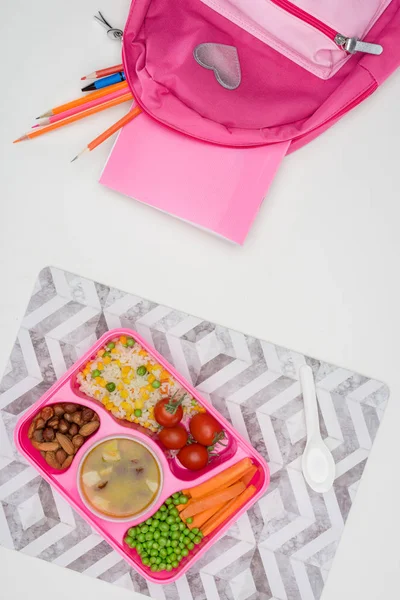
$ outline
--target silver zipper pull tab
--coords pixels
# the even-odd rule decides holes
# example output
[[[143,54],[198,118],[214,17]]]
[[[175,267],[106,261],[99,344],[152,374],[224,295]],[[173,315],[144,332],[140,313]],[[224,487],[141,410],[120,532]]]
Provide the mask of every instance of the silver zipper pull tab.
[[[381,45],[362,41],[355,37],[348,38],[338,33],[335,38],[335,42],[338,46],[342,47],[345,51],[351,54],[355,54],[359,52],[375,55],[379,55],[383,53],[383,48]]]

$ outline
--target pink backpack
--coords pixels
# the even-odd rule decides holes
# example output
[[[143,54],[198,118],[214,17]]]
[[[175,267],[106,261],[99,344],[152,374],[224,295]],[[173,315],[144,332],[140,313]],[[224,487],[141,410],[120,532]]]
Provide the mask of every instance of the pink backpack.
[[[133,0],[123,39],[123,56],[126,76],[136,100],[145,111],[160,122],[187,135],[217,144],[229,146],[256,146],[291,140],[290,151],[300,148],[334,123],[343,115],[369,96],[400,65],[400,0]]]

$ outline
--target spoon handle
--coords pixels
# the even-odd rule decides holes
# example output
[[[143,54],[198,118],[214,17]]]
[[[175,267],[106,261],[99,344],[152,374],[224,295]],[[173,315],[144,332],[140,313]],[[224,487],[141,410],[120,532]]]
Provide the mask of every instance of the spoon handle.
[[[307,431],[307,436],[309,440],[315,434],[320,435],[318,408],[313,372],[310,366],[304,364],[300,369],[299,374],[303,397]]]

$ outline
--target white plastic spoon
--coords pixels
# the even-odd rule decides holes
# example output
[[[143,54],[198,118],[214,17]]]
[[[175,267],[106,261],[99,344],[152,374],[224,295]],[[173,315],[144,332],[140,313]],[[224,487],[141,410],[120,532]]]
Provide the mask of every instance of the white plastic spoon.
[[[319,424],[318,409],[314,379],[312,369],[307,365],[303,365],[300,369],[300,380],[303,396],[307,430],[307,444],[302,459],[302,470],[307,483],[313,490],[319,493],[325,493],[332,487],[335,477],[335,464],[331,453],[325,444],[321,436]]]

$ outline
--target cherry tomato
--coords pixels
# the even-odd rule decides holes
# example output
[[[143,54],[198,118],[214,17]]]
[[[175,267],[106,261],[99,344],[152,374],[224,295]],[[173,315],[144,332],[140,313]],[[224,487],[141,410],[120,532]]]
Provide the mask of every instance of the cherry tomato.
[[[172,398],[166,398],[159,401],[156,405],[154,411],[154,418],[161,426],[166,427],[173,427],[177,425],[182,419],[183,415],[183,410],[181,406],[181,403],[184,397],[176,401],[173,396]]]
[[[194,471],[199,470],[203,468],[207,465],[209,458],[208,452],[205,446],[196,443],[185,446],[181,449],[177,455],[177,457],[183,466],[188,469]]]
[[[197,442],[206,446],[212,446],[222,439],[224,435],[222,427],[218,421],[211,415],[207,413],[198,413],[192,417],[189,426],[191,434]]]
[[[159,434],[159,438],[161,442],[166,448],[171,449],[179,449],[183,448],[186,444],[188,439],[188,434],[186,430],[183,426],[179,425],[175,427],[170,427],[162,429]]]

